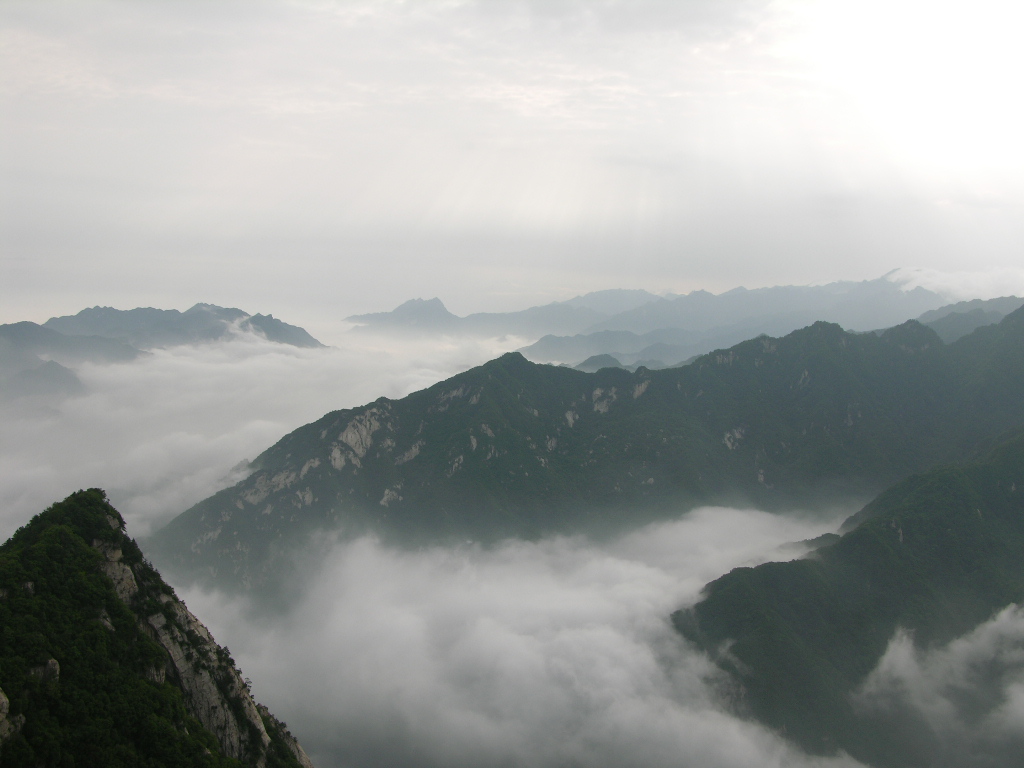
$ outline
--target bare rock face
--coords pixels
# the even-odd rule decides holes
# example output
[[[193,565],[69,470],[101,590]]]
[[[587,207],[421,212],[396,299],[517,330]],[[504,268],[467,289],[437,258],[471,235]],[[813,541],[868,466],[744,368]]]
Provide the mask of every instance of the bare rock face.
[[[224,754],[256,768],[266,768],[268,753],[274,740],[284,745],[302,768],[313,768],[311,761],[296,740],[265,708],[257,705],[228,651],[217,644],[207,628],[198,620],[149,566],[131,565],[125,562],[122,547],[109,541],[94,540],[92,547],[104,556],[99,568],[111,581],[118,596],[138,617],[140,627],[169,653],[166,667],[152,670],[148,677],[156,682],[170,681],[182,690],[188,712],[216,737]],[[0,740],[18,725],[6,721],[7,700],[5,696],[0,704]],[[48,668],[41,673],[48,678],[56,679],[60,672]],[[123,534],[123,524],[111,517],[109,523]]]
[[[9,700],[5,693],[0,688],[0,743],[2,743],[11,736],[18,732],[24,723],[24,717],[20,715],[9,717],[9,713],[10,705]]]
[[[56,659],[50,658],[45,664],[35,667],[30,670],[30,674],[45,683],[54,683],[59,682],[60,672],[60,664]]]
[[[185,695],[186,705],[192,715],[216,736],[225,755],[242,761],[252,754],[258,755],[255,765],[263,767],[270,738],[240,674],[230,661],[225,651],[214,642],[208,631],[184,605],[169,595],[162,595],[165,608],[173,615],[169,620],[165,612],[153,614],[146,620],[156,641],[168,651],[170,657],[168,673],[177,679]]]
[[[121,548],[108,542],[97,540],[93,542],[93,547],[106,557],[106,562],[102,564],[102,570],[112,581],[119,598],[124,602],[128,603],[138,592],[138,586],[131,568],[122,561],[123,554]]]

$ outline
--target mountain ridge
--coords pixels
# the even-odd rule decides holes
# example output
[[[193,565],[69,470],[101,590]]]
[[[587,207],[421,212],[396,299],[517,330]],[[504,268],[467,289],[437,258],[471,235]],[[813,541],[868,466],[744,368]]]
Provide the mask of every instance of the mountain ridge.
[[[283,322],[270,315],[251,314],[236,308],[226,308],[211,304],[198,303],[184,312],[143,307],[127,310],[98,306],[81,310],[78,314],[50,318],[42,326],[69,336],[96,336],[119,340],[143,350],[161,347],[210,342],[229,338],[233,328],[262,335],[267,340],[299,347],[315,348],[324,346],[303,329]]]
[[[248,478],[192,507],[147,542],[162,565],[186,577],[247,590],[276,580],[275,569],[317,532],[373,532],[405,541],[480,539],[608,529],[656,519],[699,504],[751,504],[767,510],[814,506],[830,499],[863,502],[893,482],[934,465],[962,458],[980,441],[1024,419],[1024,309],[993,325],[946,346],[932,330],[913,320],[879,334],[853,334],[821,321],[777,340],[765,336],[705,355],[682,369],[624,371],[608,367],[593,374],[531,363],[514,352],[396,401],[383,398],[360,408],[333,412],[289,434],[258,457]]]

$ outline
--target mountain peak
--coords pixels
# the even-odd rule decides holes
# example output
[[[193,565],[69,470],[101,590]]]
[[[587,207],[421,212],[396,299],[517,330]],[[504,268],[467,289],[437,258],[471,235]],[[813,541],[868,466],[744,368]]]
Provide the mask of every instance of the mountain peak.
[[[207,628],[186,608],[125,533],[125,521],[99,488],[77,492],[39,514],[0,547],[0,661],[1,701],[7,704],[0,712],[0,763],[5,765],[70,764],[60,756],[76,758],[84,764],[221,765],[224,757],[254,768],[266,766],[272,754],[276,766],[311,768],[310,760],[280,722],[258,708],[227,650],[215,644]]]

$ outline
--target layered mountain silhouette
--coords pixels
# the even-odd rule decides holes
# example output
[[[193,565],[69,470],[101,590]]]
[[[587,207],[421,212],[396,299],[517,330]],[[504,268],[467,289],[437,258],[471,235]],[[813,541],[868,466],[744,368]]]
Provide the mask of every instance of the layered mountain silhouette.
[[[366,406],[333,413],[294,431],[257,458],[249,478],[196,505],[155,535],[149,545],[160,563],[185,577],[240,590],[277,583],[316,533],[373,531],[398,541],[487,540],[562,531],[605,530],[630,526],[706,503],[745,503],[769,510],[861,501],[915,472],[968,456],[978,443],[1024,421],[1024,310],[1016,310],[997,325],[983,327],[947,346],[933,331],[914,320],[880,333],[852,333],[821,321],[779,339],[762,337],[702,356],[681,369],[625,371],[608,367],[593,373],[531,363],[515,352],[397,401],[382,398]]]
[[[589,294],[569,300],[507,313],[477,313],[462,317],[452,314],[438,298],[426,300],[414,299],[404,303],[392,311],[350,316],[346,319],[364,330],[424,334],[453,334],[491,336],[514,335],[532,337],[553,333],[577,333],[613,315],[660,298],[645,291],[609,290]]]
[[[663,316],[664,322],[685,323],[682,327],[670,326],[640,333],[629,330],[602,330],[569,336],[547,335],[519,351],[532,361],[568,363],[598,355],[610,355],[625,367],[646,366],[654,369],[676,365],[714,349],[729,346],[760,334],[783,335],[816,319],[833,320],[849,330],[871,330],[910,319],[929,299],[920,295],[891,296],[895,289],[886,281],[872,281],[866,284],[853,284],[872,298],[865,304],[869,311],[851,311],[845,304],[849,297],[841,293],[828,293],[816,297],[818,305],[808,310],[801,307],[799,297],[792,308],[785,302],[787,289],[763,289],[776,292],[778,307],[763,301],[761,306],[742,307],[742,303],[752,298],[741,292],[732,291],[717,297],[706,293],[688,295],[675,300],[676,305],[692,299],[689,309],[695,310],[683,320],[681,314]],[[950,343],[984,325],[994,324],[1024,304],[1024,298],[1006,297],[992,300],[975,300],[947,305],[923,313],[917,319],[937,332],[944,342]],[[723,308],[754,313],[739,320],[721,314]],[[877,311],[876,300],[887,295],[896,300],[883,311]],[[640,309],[653,311],[659,304]],[[700,309],[709,309],[709,315],[703,316]],[[824,299],[835,299],[831,305]]]
[[[587,335],[605,332],[623,332],[636,336],[672,330],[687,332],[691,337],[670,337],[676,344],[711,334],[729,345],[760,334],[781,335],[818,320],[833,321],[851,330],[865,330],[897,324],[946,304],[940,295],[920,287],[906,291],[887,277],[861,282],[840,281],[819,286],[780,286],[750,290],[741,287],[716,295],[700,289],[684,295],[658,296],[642,290],[608,290],[586,294],[570,300],[508,313],[479,313],[461,317],[451,314],[438,299],[408,301],[392,311],[352,316],[346,319],[367,329],[395,331],[440,332],[485,335]],[[542,360],[566,362],[588,356],[587,355]],[[604,347],[588,354],[615,351]]]

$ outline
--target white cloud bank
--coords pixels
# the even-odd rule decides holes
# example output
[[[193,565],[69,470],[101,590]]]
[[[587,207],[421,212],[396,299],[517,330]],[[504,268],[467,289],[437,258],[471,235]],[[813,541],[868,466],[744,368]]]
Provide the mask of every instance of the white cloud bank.
[[[998,766],[1021,765],[1024,752],[1024,607],[1012,604],[971,632],[947,645],[929,649],[918,649],[911,634],[901,631],[896,634],[878,665],[865,682],[856,699],[862,708],[924,726],[932,746],[931,763],[937,766]]]
[[[689,649],[669,624],[670,612],[694,599],[704,584],[735,565],[762,562],[780,544],[822,533],[831,523],[724,508],[702,508],[674,522],[655,524],[604,544],[564,536],[535,542],[509,541],[490,549],[471,546],[404,551],[364,538],[339,545],[301,603],[276,621],[248,617],[242,603],[195,590],[183,596],[254,681],[254,694],[288,723],[321,768],[348,766],[615,766],[855,766],[851,759],[809,759],[768,731],[725,713],[720,686],[725,682],[704,656]]]

